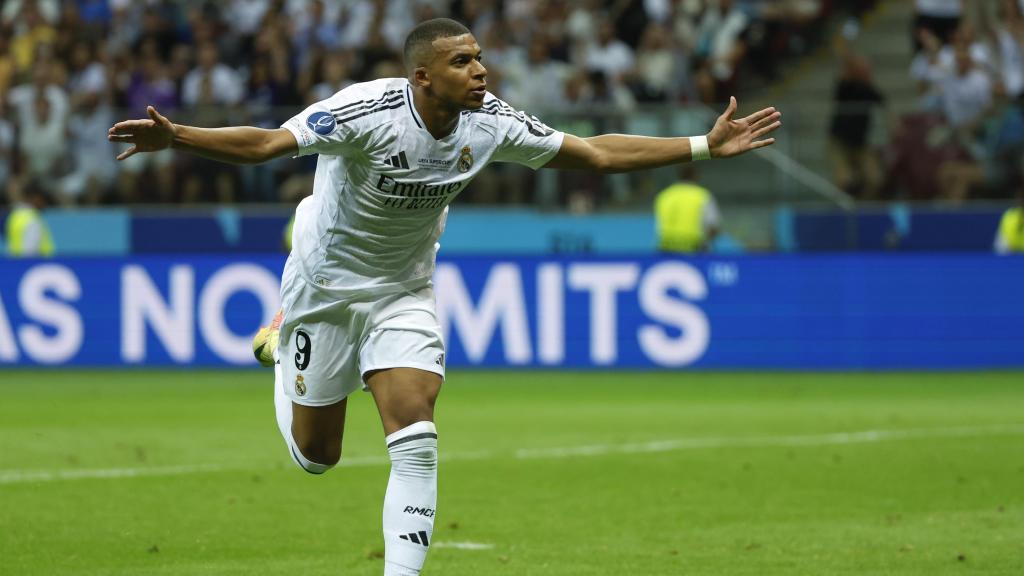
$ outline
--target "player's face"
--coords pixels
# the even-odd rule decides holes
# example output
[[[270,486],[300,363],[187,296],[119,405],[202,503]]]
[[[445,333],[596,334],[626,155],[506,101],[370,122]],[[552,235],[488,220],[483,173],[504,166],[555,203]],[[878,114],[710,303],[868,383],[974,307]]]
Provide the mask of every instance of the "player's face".
[[[441,38],[434,41],[435,57],[429,67],[432,91],[440,99],[460,109],[475,109],[481,107],[485,96],[487,71],[481,61],[481,48],[472,34],[465,34],[460,36]]]

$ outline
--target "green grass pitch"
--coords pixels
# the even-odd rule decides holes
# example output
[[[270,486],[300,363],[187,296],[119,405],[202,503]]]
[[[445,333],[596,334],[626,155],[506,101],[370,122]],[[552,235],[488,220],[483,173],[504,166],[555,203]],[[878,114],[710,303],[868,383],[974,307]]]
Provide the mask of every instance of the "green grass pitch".
[[[773,374],[492,372],[453,370],[442,393],[437,414],[442,456],[438,516],[425,576],[580,575],[861,575],[1024,574],[1024,374]],[[319,478],[307,475],[291,465],[274,423],[270,372],[0,371],[0,575],[381,575],[380,509],[388,471],[380,426],[369,395],[359,393],[350,404],[342,466]]]

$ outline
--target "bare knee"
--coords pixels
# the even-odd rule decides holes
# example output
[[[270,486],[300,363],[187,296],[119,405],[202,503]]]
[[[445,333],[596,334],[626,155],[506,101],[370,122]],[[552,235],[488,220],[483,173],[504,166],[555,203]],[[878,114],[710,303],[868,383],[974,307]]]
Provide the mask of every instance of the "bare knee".
[[[309,461],[326,466],[334,466],[340,459],[347,401],[343,400],[333,405],[318,407],[310,407],[296,404],[292,405],[293,417],[291,425],[291,433],[295,448]]]
[[[313,436],[306,436],[304,437],[293,430],[293,438],[295,442],[295,447],[300,451],[302,456],[313,462],[329,466],[335,466],[339,461],[341,456],[342,444],[340,438],[321,438]]]
[[[412,398],[404,402],[386,415],[382,415],[385,420],[390,420],[392,429],[402,429],[418,422],[432,422],[434,418],[435,397],[422,397],[420,398]],[[389,428],[386,424],[384,428]]]
[[[395,368],[377,371],[367,374],[366,381],[375,399],[387,435],[415,423],[425,421],[433,421],[434,408],[442,383],[442,377],[435,373],[412,368]]]

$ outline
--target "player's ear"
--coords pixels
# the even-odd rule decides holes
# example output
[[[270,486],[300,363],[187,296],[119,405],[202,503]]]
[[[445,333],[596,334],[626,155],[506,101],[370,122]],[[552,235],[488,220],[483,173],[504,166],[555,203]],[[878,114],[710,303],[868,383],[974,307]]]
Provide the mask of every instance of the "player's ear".
[[[426,88],[430,86],[431,82],[430,76],[427,68],[423,66],[419,66],[414,69],[413,74],[413,85]]]

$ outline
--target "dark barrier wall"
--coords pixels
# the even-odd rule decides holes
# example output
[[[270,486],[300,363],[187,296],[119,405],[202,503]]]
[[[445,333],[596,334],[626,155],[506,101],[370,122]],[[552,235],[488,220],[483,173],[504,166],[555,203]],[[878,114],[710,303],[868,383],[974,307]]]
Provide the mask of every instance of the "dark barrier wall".
[[[438,312],[447,333],[449,366],[508,366],[584,368],[619,367],[642,368],[919,369],[1024,367],[1024,258],[1001,258],[981,255],[851,256],[820,255],[682,259],[646,258],[459,258],[440,261],[435,278]],[[0,262],[0,365],[185,366],[252,365],[250,337],[278,308],[278,275],[284,259],[275,257],[186,257]]]

